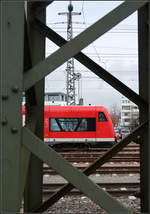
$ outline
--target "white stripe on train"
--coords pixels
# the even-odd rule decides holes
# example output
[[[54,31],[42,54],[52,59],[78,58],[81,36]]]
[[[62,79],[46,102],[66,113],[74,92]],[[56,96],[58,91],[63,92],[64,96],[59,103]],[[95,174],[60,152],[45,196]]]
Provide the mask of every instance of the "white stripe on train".
[[[113,142],[116,140],[113,138],[44,138],[44,142]]]

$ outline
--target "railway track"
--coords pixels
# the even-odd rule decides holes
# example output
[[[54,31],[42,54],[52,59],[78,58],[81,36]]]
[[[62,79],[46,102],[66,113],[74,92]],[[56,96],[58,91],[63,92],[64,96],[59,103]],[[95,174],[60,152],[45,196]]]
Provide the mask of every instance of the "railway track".
[[[126,156],[128,157],[124,156],[126,157],[119,156],[119,157],[118,156],[114,157],[107,162],[115,163],[117,162],[122,163],[126,162],[127,163],[138,162],[140,161],[139,157],[130,157]],[[95,161],[97,157],[77,157],[79,158],[73,157],[66,157],[65,159],[71,163],[79,163],[88,162],[90,163]]]
[[[78,151],[85,152],[105,152],[109,150],[109,148],[94,148],[88,147],[90,148],[56,148],[54,149],[58,152],[76,152],[74,151],[80,152]],[[136,151],[139,152],[140,148],[139,145],[134,145],[136,146],[130,146],[126,147],[121,151],[131,152],[129,151],[134,152]]]
[[[116,196],[129,195],[133,195],[139,192],[139,182],[134,182],[136,183],[97,183],[97,185],[98,185],[106,191],[112,195]],[[53,194],[61,188],[64,184],[65,183],[54,184],[50,183],[52,184],[44,184],[43,186],[43,190],[44,196],[49,196]],[[69,195],[82,195],[82,192],[74,188],[73,190],[66,194]]]
[[[101,150],[95,150],[91,149],[90,151],[71,151],[59,151],[58,153],[64,157],[64,158],[70,162],[78,162],[76,163],[83,162],[92,162],[96,159],[102,156],[107,150],[106,151],[99,149]],[[131,150],[124,150],[120,152],[115,156],[108,161],[109,162],[139,162],[140,160],[140,153],[138,149],[137,150],[133,150],[129,149]]]
[[[94,174],[96,175],[101,174],[110,176],[114,174],[115,174],[117,179],[119,180],[119,176],[130,175],[130,174],[135,175],[139,175],[140,169],[140,156],[139,147],[136,143],[125,148],[115,156],[112,158],[105,164],[103,166],[96,170]],[[82,149],[78,150],[73,148],[65,148],[62,150],[56,149],[56,151],[78,169],[82,171],[91,163],[101,156],[106,152],[107,152],[109,148],[94,148]],[[103,188],[109,193],[116,196],[127,195],[132,195],[139,191],[139,182],[124,183],[118,182],[111,183],[96,183]],[[43,192],[45,196],[53,194],[56,191],[64,185],[64,183],[56,183],[52,182],[54,183],[45,183],[43,187]],[[44,164],[43,170],[43,174],[45,175],[49,175],[52,180],[54,175],[55,177],[57,174],[55,171]],[[78,190],[74,189],[69,193],[67,194],[71,195],[79,195],[83,194]]]
[[[81,153],[79,152],[86,153],[96,153],[94,154],[99,153],[104,153],[108,151],[110,149],[104,148],[94,148],[84,149],[80,149],[74,148],[76,149],[55,149],[56,152],[61,153]],[[138,154],[140,150],[139,147],[135,147],[131,148],[128,148],[124,149],[120,152],[118,153],[128,153],[133,152]]]
[[[139,173],[140,171],[139,164],[140,160],[139,156],[140,156],[139,150],[139,146],[136,144],[131,146],[129,146],[125,148],[115,156],[109,160],[109,166],[104,165],[99,169],[96,170],[95,173],[106,174],[110,174],[114,173],[119,174]],[[74,165],[80,170],[83,171],[87,166],[98,158],[102,156],[108,149],[109,148],[89,148],[91,149],[80,151],[82,150],[69,150],[67,147],[68,151],[61,151],[57,152],[61,155],[67,160]],[[55,175],[57,174],[53,169],[49,168],[45,165],[44,164],[43,172],[44,174],[48,174]]]
[[[139,173],[140,171],[139,166],[102,166],[101,168],[96,170],[94,174],[98,174],[96,173],[101,174],[126,174],[133,173],[131,174]],[[57,172],[50,168],[46,167],[44,167],[43,172],[43,174],[57,175]],[[82,171],[88,166],[76,166],[77,168],[78,169]]]
[[[90,152],[61,152],[58,154],[61,154],[64,158],[73,157],[77,158],[82,157],[86,158],[87,157],[92,157],[97,158],[103,155],[105,152],[92,152],[94,153]],[[135,153],[131,152],[121,152],[119,153],[115,156],[113,157],[115,157],[132,158],[130,157],[134,158],[138,158],[137,157],[139,158],[139,152],[133,152]]]

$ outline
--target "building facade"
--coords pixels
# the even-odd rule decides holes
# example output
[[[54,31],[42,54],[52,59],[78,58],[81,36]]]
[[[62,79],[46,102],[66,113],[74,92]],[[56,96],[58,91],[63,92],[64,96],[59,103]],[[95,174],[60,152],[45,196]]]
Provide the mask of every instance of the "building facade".
[[[139,110],[137,105],[136,105],[128,99],[126,97],[122,97],[121,100],[121,121],[120,126],[123,127],[127,127],[131,129],[135,128],[138,124],[139,120]]]

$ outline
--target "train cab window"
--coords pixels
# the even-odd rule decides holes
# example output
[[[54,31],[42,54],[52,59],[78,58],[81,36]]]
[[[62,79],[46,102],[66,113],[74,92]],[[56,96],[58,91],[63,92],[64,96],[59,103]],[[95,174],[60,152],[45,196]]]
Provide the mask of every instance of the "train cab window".
[[[90,131],[96,131],[96,118],[50,118],[50,131],[60,131],[64,132],[68,131],[70,132],[74,131],[72,132]]]
[[[105,112],[98,112],[98,120],[99,122],[103,122],[107,121],[107,119],[104,113]]]

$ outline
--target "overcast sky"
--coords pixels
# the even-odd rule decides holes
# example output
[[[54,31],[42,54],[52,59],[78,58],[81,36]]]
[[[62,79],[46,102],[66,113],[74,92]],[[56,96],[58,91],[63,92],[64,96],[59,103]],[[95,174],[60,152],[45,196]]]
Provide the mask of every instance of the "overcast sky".
[[[137,59],[138,51],[137,28],[137,13],[134,13],[110,31],[98,39],[93,43],[84,49],[83,52],[96,62],[106,69],[109,72],[126,84],[131,88],[138,93],[138,63]],[[89,70],[75,60],[75,73],[81,73],[82,77],[79,83],[79,95],[84,99],[84,105],[102,105],[108,108],[113,105],[117,103],[120,107],[121,99],[121,94],[114,89],[109,85],[99,78]],[[120,4],[123,2],[115,1],[106,1],[102,2],[94,1],[73,1],[74,12],[81,12],[81,15],[73,16],[73,33],[74,37],[81,32],[94,23]],[[58,15],[59,12],[67,12],[68,8],[68,2],[58,1],[54,1],[47,9],[47,25],[50,27],[66,39],[67,34],[66,30],[67,26],[67,17],[62,15]],[[46,77],[45,92],[66,92],[66,63],[52,73]],[[58,47],[48,40],[47,39],[46,46],[46,56],[50,55],[51,53],[55,51]],[[76,88],[78,89],[78,81],[76,82]],[[76,94],[78,94],[78,90],[76,89]]]

